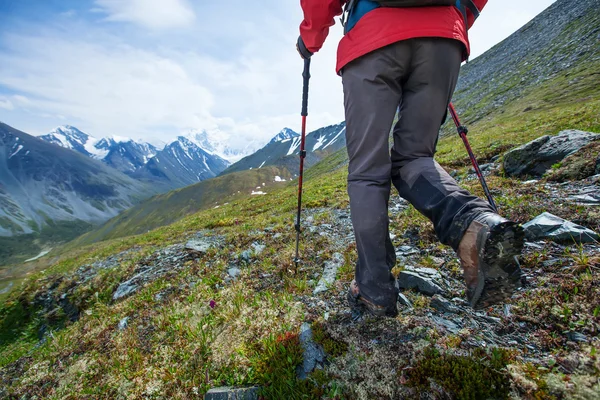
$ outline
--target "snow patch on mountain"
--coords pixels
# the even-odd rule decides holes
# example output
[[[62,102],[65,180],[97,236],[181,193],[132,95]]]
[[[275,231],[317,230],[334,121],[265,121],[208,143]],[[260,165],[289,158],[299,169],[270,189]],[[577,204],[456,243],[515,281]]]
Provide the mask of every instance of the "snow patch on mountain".
[[[300,136],[301,135],[292,130],[288,128],[284,128],[283,130],[279,132],[276,136],[272,138],[269,144],[273,143],[280,142],[284,143],[293,139]]]

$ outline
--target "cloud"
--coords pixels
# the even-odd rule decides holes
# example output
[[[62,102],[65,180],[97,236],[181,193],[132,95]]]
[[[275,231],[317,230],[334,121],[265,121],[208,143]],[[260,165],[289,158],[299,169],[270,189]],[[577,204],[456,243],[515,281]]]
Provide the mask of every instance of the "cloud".
[[[13,110],[14,108],[14,106],[12,102],[8,99],[0,97],[0,108],[8,110]]]
[[[193,10],[186,0],[96,0],[95,3],[97,7],[93,10],[108,14],[108,21],[130,22],[147,28],[156,29],[181,28],[191,25],[196,18]]]

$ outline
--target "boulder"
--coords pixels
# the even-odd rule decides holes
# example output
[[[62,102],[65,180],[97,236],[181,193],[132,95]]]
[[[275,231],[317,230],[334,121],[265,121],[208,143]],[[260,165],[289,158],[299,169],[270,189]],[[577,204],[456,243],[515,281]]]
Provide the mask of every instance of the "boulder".
[[[527,175],[536,176],[542,176],[549,168],[593,141],[600,140],[600,134],[575,130],[561,131],[557,136],[543,136],[508,152],[504,156],[504,170],[507,176],[523,176]]]
[[[531,240],[548,239],[558,242],[573,242],[582,243],[595,242],[600,240],[600,235],[589,229],[558,217],[548,212],[544,212],[529,222],[523,225],[527,238]]]

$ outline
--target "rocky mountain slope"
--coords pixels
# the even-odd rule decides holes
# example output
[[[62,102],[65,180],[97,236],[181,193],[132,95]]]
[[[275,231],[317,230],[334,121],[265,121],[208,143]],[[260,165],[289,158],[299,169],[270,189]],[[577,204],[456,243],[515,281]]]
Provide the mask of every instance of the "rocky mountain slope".
[[[100,223],[116,215],[121,211],[155,193],[154,189],[96,161],[70,150],[50,144],[4,124],[0,124],[0,236],[7,237],[18,235],[39,233],[44,227],[61,222]],[[2,261],[6,260],[9,247],[6,243],[2,250]]]
[[[188,139],[181,136],[169,144],[152,158],[132,175],[132,176],[142,179],[146,179],[160,183],[171,189],[181,188],[216,176],[226,168],[229,164],[227,161],[214,154],[210,154]]]
[[[570,91],[579,89],[586,86],[579,74],[589,67],[595,68],[590,72],[594,75],[600,58],[600,46],[598,46],[598,29],[600,25],[599,0],[582,0],[574,1],[558,0],[539,15],[506,39],[472,61],[462,67],[454,98],[460,113],[469,122],[477,121],[494,110],[526,95],[529,91],[563,76],[568,82],[568,86],[555,90],[562,90],[555,99],[559,99]],[[537,100],[523,108],[523,112],[530,112],[542,106]],[[448,126],[446,133],[454,132],[452,127]]]
[[[130,176],[143,181],[152,181],[162,192],[186,186],[218,175],[230,163],[216,154],[217,148],[230,156],[233,154],[227,149],[210,141],[206,133],[178,137],[160,150],[148,143],[139,142],[123,137],[110,137],[99,139],[93,137],[71,126],[66,126],[57,128],[49,134],[39,137],[43,140],[73,150],[90,157],[102,160],[106,164]]]
[[[259,168],[271,165],[285,167],[292,173],[296,173],[301,139],[300,134],[286,128],[277,135],[265,146],[256,152],[244,158],[232,165],[222,173],[225,174],[233,172]],[[337,125],[328,126],[307,134],[305,147],[307,152],[306,166],[310,167],[328,155],[345,147],[345,122]]]

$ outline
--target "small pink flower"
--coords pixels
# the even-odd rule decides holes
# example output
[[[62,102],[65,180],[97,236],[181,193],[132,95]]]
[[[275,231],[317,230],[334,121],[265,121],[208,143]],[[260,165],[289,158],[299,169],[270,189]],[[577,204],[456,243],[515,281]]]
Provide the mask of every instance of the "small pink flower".
[[[210,300],[209,305],[210,308],[213,309],[215,308],[216,304],[216,303],[214,300]]]

